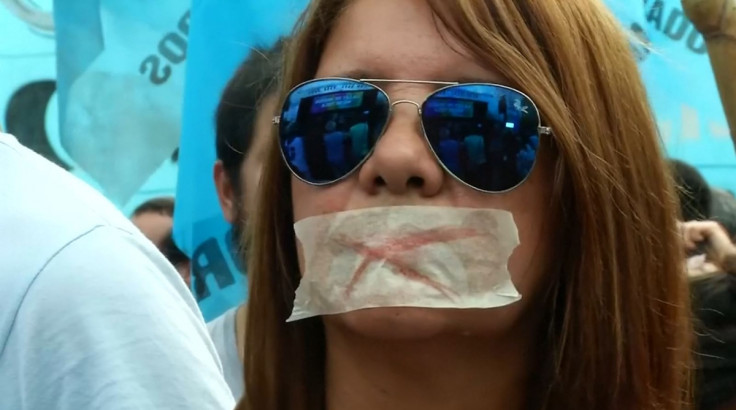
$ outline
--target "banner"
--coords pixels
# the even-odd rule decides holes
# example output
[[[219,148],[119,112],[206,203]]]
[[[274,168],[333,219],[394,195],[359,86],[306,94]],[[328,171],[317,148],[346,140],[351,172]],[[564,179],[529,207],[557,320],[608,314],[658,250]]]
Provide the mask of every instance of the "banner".
[[[56,2],[54,10],[57,43],[58,87],[59,148],[75,172],[96,187],[121,209],[129,211],[145,200],[157,196],[173,196],[175,192],[183,89],[189,29],[189,0],[160,0],[153,2],[142,0],[76,0]]]
[[[217,0],[193,0],[182,132],[179,176],[180,184],[177,191],[177,207],[174,225],[174,234],[177,242],[192,258],[192,287],[205,319],[210,320],[244,301],[247,293],[247,283],[238,259],[234,256],[230,228],[224,219],[217,199],[213,178],[213,168],[215,160],[214,114],[225,84],[254,47],[268,48],[281,36],[289,33],[296,19],[306,4],[307,0],[285,0],[225,2]]]
[[[0,0],[0,127],[6,131],[15,134],[22,143],[60,165],[68,167],[58,146],[58,123],[55,115],[56,69],[55,31],[51,1],[36,1],[32,4],[18,0]]]
[[[639,59],[641,71],[667,152],[671,156],[681,159],[697,167],[712,185],[736,192],[736,156],[712,71],[704,40],[684,14],[680,0],[605,0],[608,5],[640,44],[633,45]]]

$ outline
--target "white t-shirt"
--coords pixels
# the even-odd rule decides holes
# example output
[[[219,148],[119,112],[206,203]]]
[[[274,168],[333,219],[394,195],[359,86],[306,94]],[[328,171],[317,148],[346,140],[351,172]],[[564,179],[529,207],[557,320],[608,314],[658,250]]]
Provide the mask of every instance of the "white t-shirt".
[[[232,410],[235,402],[223,378],[221,366],[195,302],[177,272],[142,234],[100,194],[70,174],[19,144],[12,136],[0,133],[0,410],[58,410],[121,409]]]
[[[244,380],[243,365],[238,354],[236,336],[236,319],[238,307],[234,307],[207,324],[209,332],[222,363],[224,376],[226,381],[229,386],[234,397],[239,400],[243,395],[245,389],[244,384]]]

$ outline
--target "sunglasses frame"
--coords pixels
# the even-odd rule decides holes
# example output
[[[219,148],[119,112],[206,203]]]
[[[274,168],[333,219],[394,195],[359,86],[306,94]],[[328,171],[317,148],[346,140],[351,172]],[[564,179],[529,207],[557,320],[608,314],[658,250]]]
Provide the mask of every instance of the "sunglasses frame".
[[[382,79],[369,78],[359,79],[340,77],[322,77],[303,82],[290,89],[282,107],[281,112],[288,101],[293,92],[302,87],[315,82],[324,81],[345,81],[370,85],[383,94],[388,102],[388,111],[386,120],[374,144],[364,158],[348,172],[339,178],[325,182],[315,182],[307,181],[295,172],[285,156],[284,149],[280,146],[279,150],[283,160],[289,170],[296,178],[305,183],[314,186],[325,186],[337,183],[349,177],[361,167],[371,156],[376,146],[387,130],[395,105],[405,103],[413,105],[417,108],[422,132],[425,141],[443,170],[463,185],[480,192],[490,194],[502,194],[514,190],[525,182],[532,173],[537,161],[536,155],[533,163],[525,177],[515,185],[507,189],[500,191],[485,190],[474,186],[464,181],[447,168],[432,145],[427,134],[422,116],[424,105],[430,98],[443,91],[456,86],[470,86],[477,85],[498,87],[518,93],[527,99],[534,108],[538,121],[537,130],[540,136],[550,136],[554,134],[551,127],[542,125],[541,115],[534,101],[525,93],[517,89],[497,83],[483,83],[479,82],[467,83],[424,80]],[[374,83],[403,83],[437,85],[441,87],[428,94],[420,104],[413,100],[403,99],[392,101],[387,92]],[[280,135],[281,114],[272,118],[272,124],[280,127],[278,131]]]

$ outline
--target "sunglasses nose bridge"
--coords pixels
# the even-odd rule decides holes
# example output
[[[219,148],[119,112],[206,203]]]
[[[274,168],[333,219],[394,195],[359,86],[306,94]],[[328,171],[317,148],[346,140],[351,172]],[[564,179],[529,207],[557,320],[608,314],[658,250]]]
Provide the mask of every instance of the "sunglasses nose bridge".
[[[416,108],[418,116],[419,116],[419,121],[422,127],[423,127],[422,120],[421,122],[422,109],[422,105],[412,100],[404,99],[394,101],[390,102],[390,115],[393,115],[394,107],[400,104],[407,104],[412,105]]]
[[[390,106],[391,106],[392,110],[396,105],[404,103],[408,104],[413,105],[416,107],[418,112],[421,113],[421,105],[418,103],[414,101],[405,99],[402,99],[392,102]]]

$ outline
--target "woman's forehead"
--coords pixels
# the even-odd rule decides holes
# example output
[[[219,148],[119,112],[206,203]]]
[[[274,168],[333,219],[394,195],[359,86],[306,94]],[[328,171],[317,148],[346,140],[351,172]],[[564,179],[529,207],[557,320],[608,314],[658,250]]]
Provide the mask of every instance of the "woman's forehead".
[[[501,76],[490,67],[483,67],[473,59],[460,43],[451,36],[434,17],[427,3],[423,0],[354,0],[338,20],[329,37],[318,68],[317,77],[334,76],[352,76],[347,73],[359,72],[368,78],[391,78],[454,81],[462,79],[490,82],[501,82]]]

